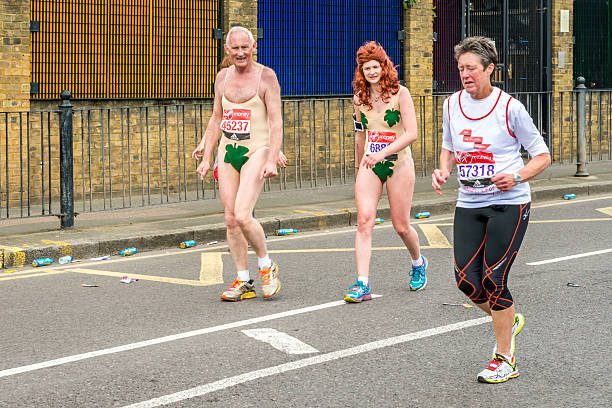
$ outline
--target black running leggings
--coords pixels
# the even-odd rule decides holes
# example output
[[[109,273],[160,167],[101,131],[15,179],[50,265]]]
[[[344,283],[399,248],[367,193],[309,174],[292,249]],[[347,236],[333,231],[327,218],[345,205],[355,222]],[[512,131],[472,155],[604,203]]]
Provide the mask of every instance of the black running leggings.
[[[519,249],[528,225],[530,210],[530,203],[518,205],[496,205],[480,208],[456,208],[454,223],[454,241],[455,275],[458,288],[474,302],[479,303],[489,302],[490,309],[495,311],[507,309],[513,305],[513,299],[507,287],[508,274]]]

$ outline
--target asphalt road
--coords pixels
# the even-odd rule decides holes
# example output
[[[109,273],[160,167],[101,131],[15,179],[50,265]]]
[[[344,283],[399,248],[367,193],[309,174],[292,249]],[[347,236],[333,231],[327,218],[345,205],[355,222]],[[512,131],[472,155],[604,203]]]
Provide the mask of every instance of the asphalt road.
[[[508,281],[518,309],[526,316],[525,328],[516,341],[520,377],[498,385],[479,384],[475,375],[487,366],[494,340],[491,324],[477,308],[441,305],[467,301],[456,288],[452,268],[452,214],[415,221],[429,263],[427,289],[415,293],[408,290],[409,257],[388,221],[375,227],[370,281],[377,298],[361,304],[343,304],[342,299],[355,278],[354,227],[269,238],[270,253],[280,266],[282,291],[269,301],[260,297],[236,303],[220,302],[220,294],[235,277],[231,259],[223,243],[180,250],[137,254],[132,257],[22,270],[0,277],[2,306],[0,340],[0,407],[89,407],[158,406],[169,402],[173,407],[228,406],[335,407],[339,406],[426,407],[468,407],[508,405],[518,407],[605,407],[612,405],[608,376],[612,279],[609,266],[612,261],[612,195],[534,204],[529,229]],[[127,284],[120,281],[125,275],[140,280]],[[256,270],[256,257],[250,256],[252,270]]]

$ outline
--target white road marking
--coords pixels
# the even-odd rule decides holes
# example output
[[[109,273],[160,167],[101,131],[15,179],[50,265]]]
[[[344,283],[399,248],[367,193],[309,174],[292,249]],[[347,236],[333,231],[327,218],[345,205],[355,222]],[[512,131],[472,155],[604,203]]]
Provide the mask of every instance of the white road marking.
[[[491,322],[491,317],[486,316],[481,318],[464,321],[421,331],[397,336],[368,343],[353,347],[274,366],[227,378],[175,393],[129,405],[123,408],[152,408],[189,399],[258,379],[278,374],[351,356],[411,341],[429,337],[467,328]]]
[[[269,344],[276,349],[289,354],[301,354],[318,353],[319,351],[315,348],[283,332],[280,332],[272,328],[260,328],[256,329],[241,330],[244,334],[255,339]]]
[[[326,303],[272,314],[234,322],[221,325],[162,337],[138,342],[114,347],[70,356],[24,366],[4,370],[0,371],[0,378],[18,374],[61,365],[100,356],[112,354],[135,349],[191,337],[235,328],[249,325],[320,310],[343,305],[346,304],[343,300]],[[374,297],[380,297],[383,295],[371,295]]]
[[[595,255],[603,254],[612,252],[612,248],[608,249],[579,254],[568,256],[562,257],[546,260],[528,263],[526,264],[532,266],[545,264],[559,262],[567,260],[585,257]]]

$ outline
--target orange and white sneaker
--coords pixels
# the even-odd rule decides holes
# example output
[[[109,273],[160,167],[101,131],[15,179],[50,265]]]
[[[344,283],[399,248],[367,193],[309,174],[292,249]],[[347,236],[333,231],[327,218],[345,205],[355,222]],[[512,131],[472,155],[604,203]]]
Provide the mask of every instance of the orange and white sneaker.
[[[255,288],[254,290],[253,280],[247,281],[241,281],[236,279],[225,292],[222,292],[221,299],[227,301],[241,301],[241,300],[254,298],[256,297]]]
[[[273,261],[272,264],[269,268],[258,271],[262,279],[263,284],[262,289],[264,294],[264,298],[269,298],[273,296],[279,292],[281,285],[281,283],[278,277],[278,265]]]

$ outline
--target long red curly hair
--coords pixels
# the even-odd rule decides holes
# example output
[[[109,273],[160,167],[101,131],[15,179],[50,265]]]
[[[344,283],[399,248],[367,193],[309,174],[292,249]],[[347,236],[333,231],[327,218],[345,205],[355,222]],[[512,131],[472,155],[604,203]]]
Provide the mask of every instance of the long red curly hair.
[[[363,65],[369,61],[375,60],[380,63],[382,70],[381,78],[379,82],[382,88],[382,99],[387,103],[391,95],[395,95],[399,90],[398,72],[382,46],[378,43],[374,41],[367,42],[358,49],[356,58],[357,66],[355,70],[354,79],[352,83],[354,93],[358,99],[360,104],[372,109],[370,102],[370,87],[363,73]]]

